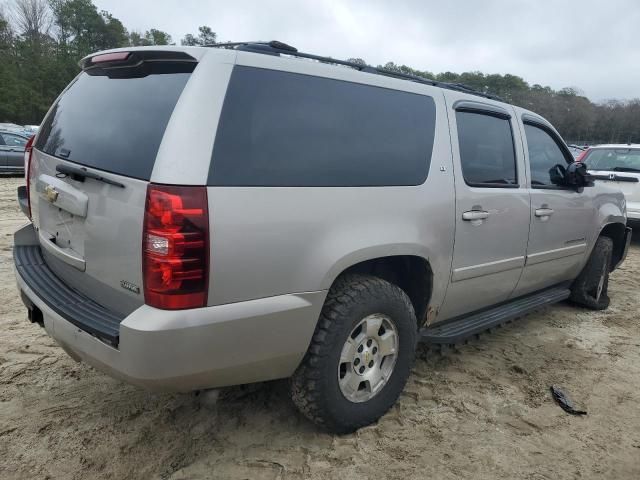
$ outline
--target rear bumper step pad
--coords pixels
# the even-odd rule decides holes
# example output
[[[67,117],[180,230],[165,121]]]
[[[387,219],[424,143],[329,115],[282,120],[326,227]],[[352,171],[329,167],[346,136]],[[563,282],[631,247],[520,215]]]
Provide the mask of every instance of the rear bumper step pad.
[[[570,297],[570,290],[566,288],[555,288],[524,297],[496,307],[435,326],[421,329],[421,341],[430,344],[440,344],[451,345],[460,343],[473,336],[523,316],[545,306],[565,300]]]
[[[15,246],[13,252],[15,266],[18,273],[31,290],[47,305],[66,320],[83,330],[114,346],[118,346],[119,336],[119,326],[124,317],[99,305],[92,300],[68,286],[53,273],[44,260],[39,246],[27,245],[29,246]]]

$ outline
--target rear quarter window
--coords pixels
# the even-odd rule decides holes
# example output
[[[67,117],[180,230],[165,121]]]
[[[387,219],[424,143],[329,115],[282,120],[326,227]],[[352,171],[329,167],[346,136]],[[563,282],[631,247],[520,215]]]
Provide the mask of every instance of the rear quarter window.
[[[434,139],[436,110],[433,97],[337,80],[250,67],[236,66],[233,71],[224,104],[214,147],[208,184],[220,186],[356,186],[418,185],[424,182],[428,174]]]
[[[100,75],[90,75],[86,72],[80,74],[61,96],[44,121],[37,139],[36,148],[48,154],[86,166],[130,177],[149,180],[160,144],[169,119],[191,73],[163,73],[134,78],[111,78]]]

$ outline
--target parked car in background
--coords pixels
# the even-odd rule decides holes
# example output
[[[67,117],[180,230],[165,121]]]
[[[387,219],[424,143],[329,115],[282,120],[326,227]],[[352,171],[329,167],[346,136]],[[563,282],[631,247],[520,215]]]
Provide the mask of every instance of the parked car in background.
[[[628,220],[631,225],[640,226],[640,144],[610,144],[591,147],[580,157],[580,161],[586,164],[588,169],[594,178],[606,184],[614,185],[621,189],[626,199]]]
[[[13,123],[0,123],[0,130],[10,132],[17,133],[23,135],[30,136],[37,132],[39,126],[35,125],[21,125]]]
[[[29,136],[14,131],[4,130],[0,130],[0,172],[11,173],[24,173],[24,156],[25,146],[29,140]]]
[[[0,123],[0,130],[11,131],[22,131],[24,130],[24,126],[13,123],[8,123],[4,122],[6,123]]]
[[[33,134],[37,133],[40,127],[39,125],[25,125],[24,127],[25,131],[29,132],[29,133]]]
[[[417,340],[448,346],[539,308],[566,299],[598,311],[608,307],[608,274],[624,260],[630,238],[621,191],[589,180],[584,164],[576,163],[556,130],[544,117],[468,88],[299,52],[279,42],[195,47],[143,47],[102,52],[82,59],[82,72],[51,107],[28,154],[27,184],[18,190],[20,206],[31,221],[15,233],[13,251],[18,284],[31,321],[41,324],[72,356],[124,380],[149,388],[188,391],[290,377],[291,399],[310,420],[334,432],[347,433],[375,421],[395,403],[411,372]]]

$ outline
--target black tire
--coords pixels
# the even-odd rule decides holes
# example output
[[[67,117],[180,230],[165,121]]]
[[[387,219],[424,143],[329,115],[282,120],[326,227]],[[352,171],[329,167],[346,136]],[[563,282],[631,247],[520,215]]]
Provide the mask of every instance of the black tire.
[[[597,310],[604,310],[609,307],[610,300],[608,294],[608,284],[611,267],[613,248],[613,241],[607,237],[601,236],[597,240],[588,262],[572,286],[570,299],[575,303],[590,309]]]
[[[405,386],[413,364],[417,339],[417,323],[413,307],[406,293],[396,286],[377,277],[353,274],[340,277],[330,289],[308,350],[302,362],[290,380],[292,401],[308,419],[331,432],[341,434],[349,433],[378,420],[396,401]],[[398,338],[397,357],[391,374],[381,390],[367,401],[356,403],[346,399],[340,388],[338,378],[339,359],[345,342],[353,329],[366,317],[375,314],[382,314],[392,319],[396,329]]]

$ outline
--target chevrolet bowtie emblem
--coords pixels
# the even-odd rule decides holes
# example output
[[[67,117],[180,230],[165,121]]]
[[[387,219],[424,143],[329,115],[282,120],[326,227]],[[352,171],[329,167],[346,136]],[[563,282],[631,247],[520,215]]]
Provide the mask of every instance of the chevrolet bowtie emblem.
[[[59,193],[53,186],[49,185],[47,185],[44,190],[44,193],[47,199],[50,203],[54,203],[57,199],[59,195]]]

